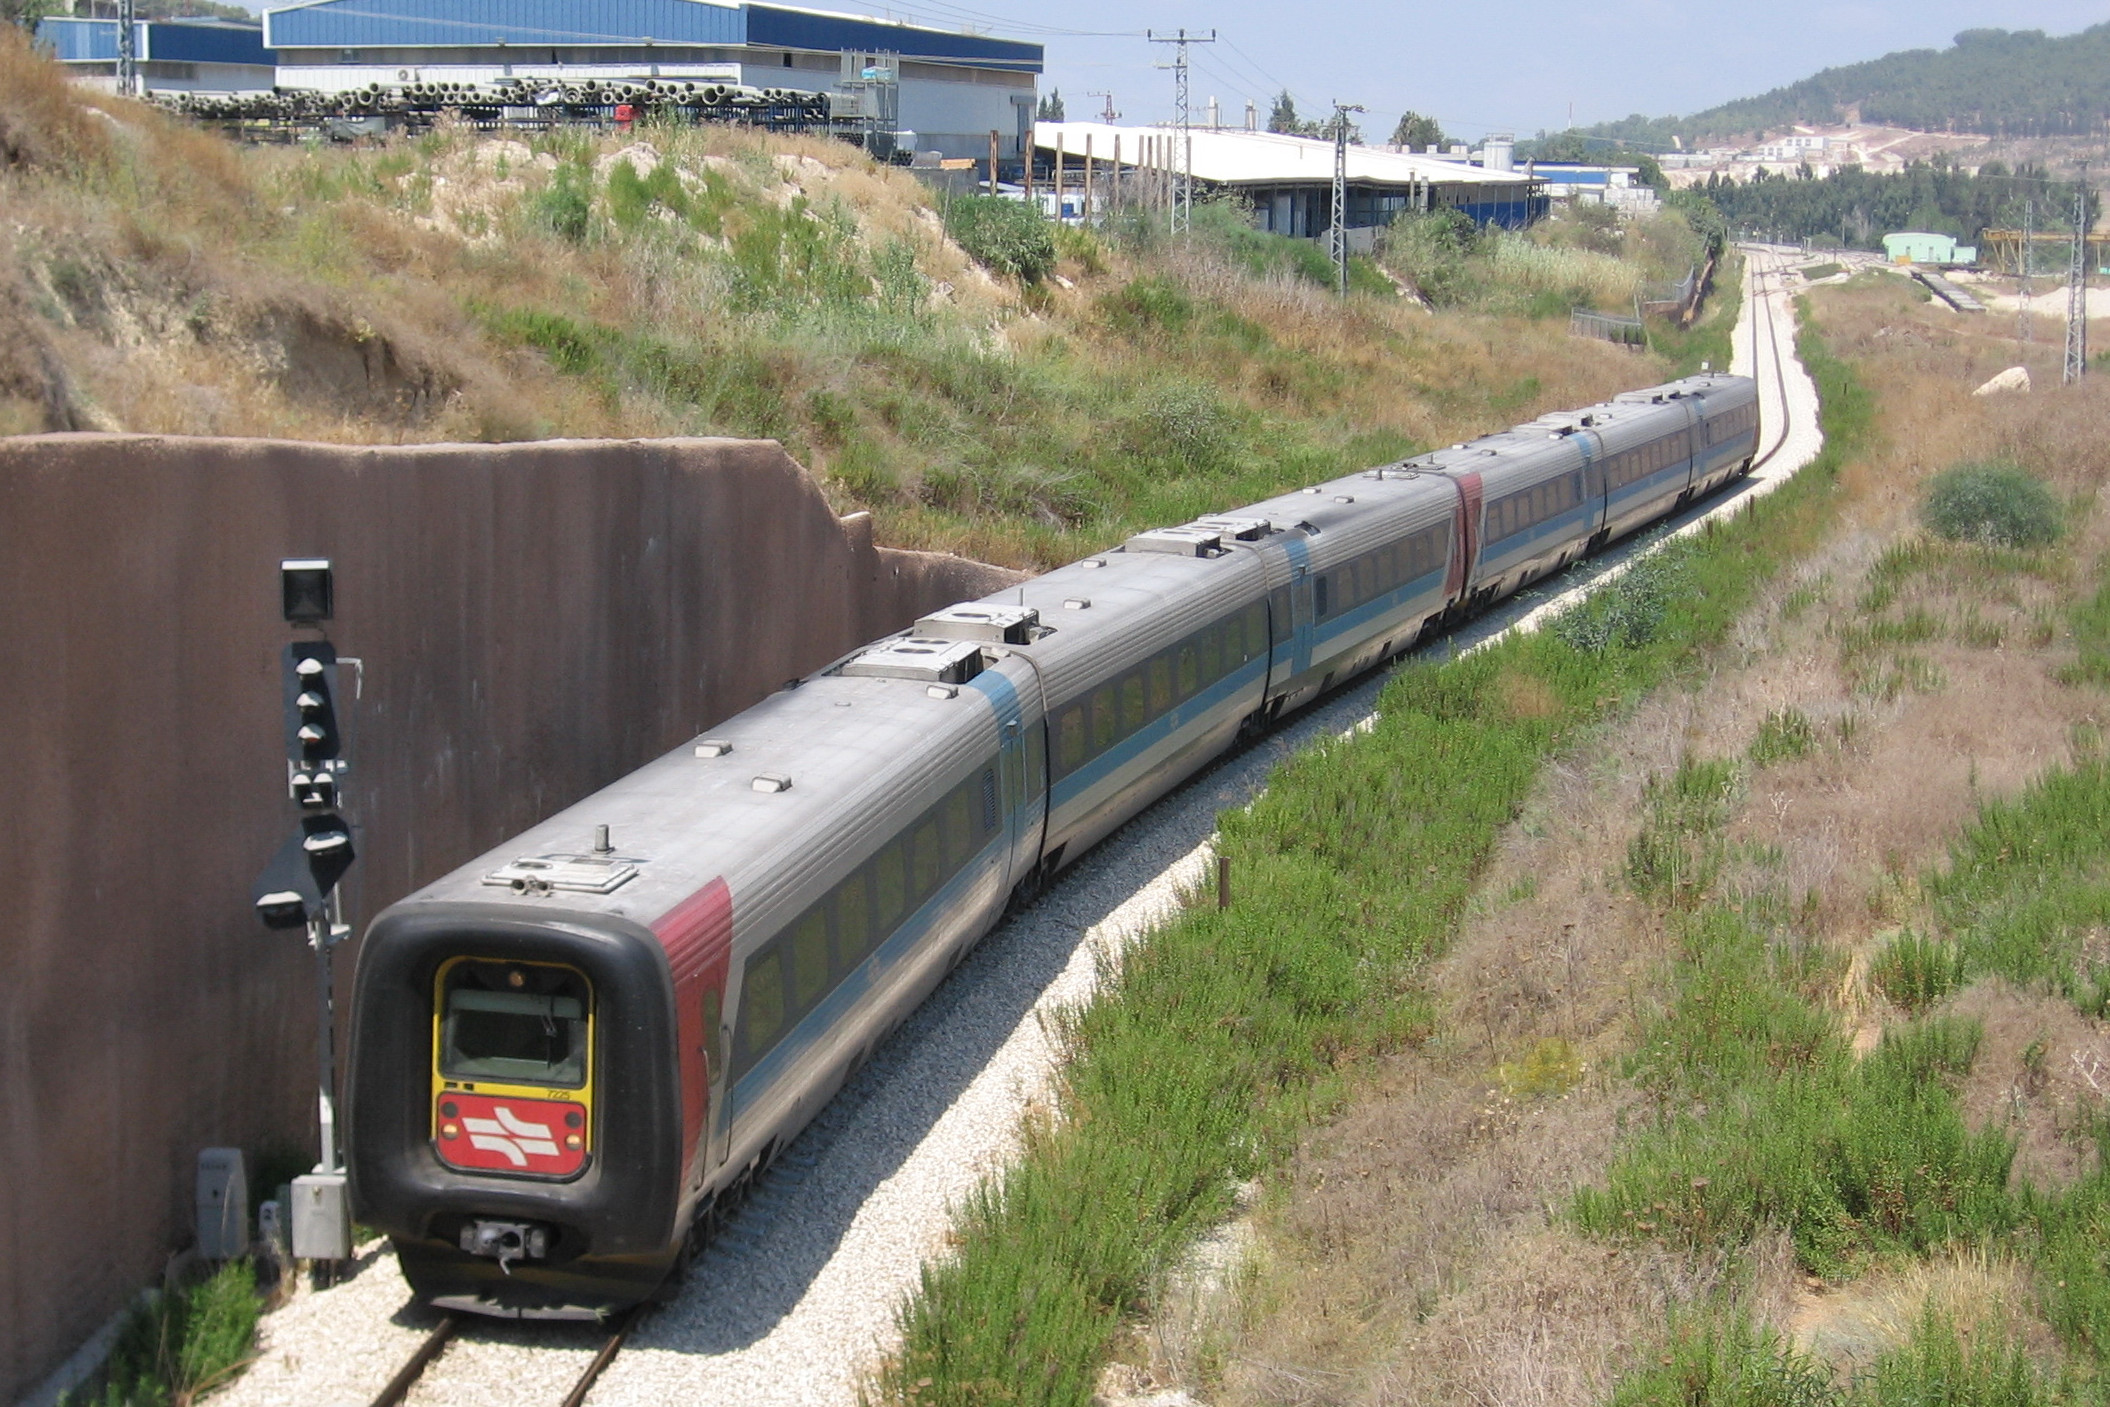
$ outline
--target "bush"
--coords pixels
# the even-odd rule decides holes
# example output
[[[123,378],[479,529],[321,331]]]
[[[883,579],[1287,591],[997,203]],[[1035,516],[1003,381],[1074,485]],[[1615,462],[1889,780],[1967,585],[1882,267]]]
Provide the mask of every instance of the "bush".
[[[1891,1001],[1915,1014],[1934,1004],[1962,985],[1965,973],[1964,954],[1959,944],[1922,936],[1907,930],[1886,944],[1874,962],[1871,975],[1877,988]]]
[[[593,179],[590,170],[580,165],[565,162],[557,167],[549,183],[535,198],[534,208],[537,219],[549,230],[570,243],[584,243],[591,229]]]
[[[60,1400],[71,1407],[175,1407],[195,1401],[230,1380],[249,1361],[260,1310],[253,1264],[245,1260],[229,1262],[202,1284],[170,1289],[127,1316],[102,1373],[102,1390],[92,1398],[76,1399],[70,1394]]]
[[[2061,528],[2061,507],[2048,487],[2019,467],[2003,461],[1957,465],[1934,478],[1920,512],[1929,530],[1946,539],[1983,545],[2022,548],[2047,546],[2058,538]]]
[[[1017,201],[991,196],[954,197],[944,208],[946,230],[968,256],[995,273],[1011,276],[1029,284],[1041,282],[1053,269],[1056,257],[1055,239],[1050,226],[1037,210]]]

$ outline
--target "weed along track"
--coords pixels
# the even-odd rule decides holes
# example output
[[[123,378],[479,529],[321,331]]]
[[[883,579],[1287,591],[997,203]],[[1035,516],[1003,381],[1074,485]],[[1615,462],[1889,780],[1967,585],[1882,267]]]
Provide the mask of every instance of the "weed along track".
[[[1105,980],[1129,980],[1117,958],[1142,936],[1179,922],[1209,874],[1218,815],[1254,800],[1283,762],[1308,775],[1310,748],[1371,719],[1383,678],[1335,693],[1188,782],[1085,857],[1038,902],[994,931],[842,1088],[696,1258],[676,1299],[639,1317],[590,1390],[592,1403],[651,1403],[705,1397],[751,1404],[856,1402],[877,1373],[920,1362],[915,1336],[930,1299],[912,1312],[905,1354],[896,1315],[955,1244],[969,1260],[995,1207],[977,1192],[1056,1132],[1047,1120],[1020,1116],[1057,1107],[1056,1071],[1099,1010],[1092,1002]],[[265,1357],[221,1399],[230,1404],[309,1402],[380,1393],[390,1372],[418,1352],[417,1328],[401,1321],[409,1293],[389,1253],[371,1250],[348,1284],[298,1299],[268,1322]],[[396,1399],[411,1405],[562,1400],[599,1342],[585,1327],[501,1321],[456,1333]],[[1256,855],[1244,830],[1232,836],[1234,913],[1325,901]],[[1570,603],[1603,569],[1594,565],[1484,617],[1436,651],[1486,642],[1553,603]],[[1755,297],[1745,317],[1767,343],[1784,336]],[[1783,441],[1764,447],[1767,475],[1783,474],[1795,458]],[[1787,379],[1779,378],[1771,398],[1786,412]],[[1214,1205],[1196,1204],[1179,1222],[1214,1213]]]

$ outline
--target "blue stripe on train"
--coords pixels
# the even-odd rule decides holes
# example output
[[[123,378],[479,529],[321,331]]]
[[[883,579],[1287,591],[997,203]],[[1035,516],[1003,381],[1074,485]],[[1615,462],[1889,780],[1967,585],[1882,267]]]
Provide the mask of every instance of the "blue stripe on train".
[[[1008,843],[1005,833],[1000,830],[998,836],[906,919],[896,931],[858,965],[735,1083],[732,1093],[732,1113],[735,1118],[758,1101],[801,1055],[843,1020],[853,1006],[875,987],[884,973],[913,954],[944,914],[959,904],[968,888],[991,863],[1001,863]]]
[[[1147,748],[1170,737],[1179,727],[1213,711],[1242,690],[1264,681],[1267,658],[1263,653],[1245,662],[1230,674],[1116,744],[1057,781],[1052,785],[1051,805],[1067,805],[1118,768],[1133,763]]]

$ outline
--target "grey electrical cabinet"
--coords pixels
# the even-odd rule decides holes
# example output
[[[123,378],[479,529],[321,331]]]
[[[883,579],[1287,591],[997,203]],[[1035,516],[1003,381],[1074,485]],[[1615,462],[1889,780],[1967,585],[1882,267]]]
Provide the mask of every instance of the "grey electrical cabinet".
[[[250,1245],[246,1170],[243,1152],[234,1148],[208,1148],[200,1151],[197,1168],[195,1209],[197,1250],[202,1259],[225,1260],[246,1255]]]
[[[347,1260],[351,1255],[347,1178],[345,1172],[312,1172],[296,1178],[291,1185],[292,1254],[296,1259],[326,1261]]]

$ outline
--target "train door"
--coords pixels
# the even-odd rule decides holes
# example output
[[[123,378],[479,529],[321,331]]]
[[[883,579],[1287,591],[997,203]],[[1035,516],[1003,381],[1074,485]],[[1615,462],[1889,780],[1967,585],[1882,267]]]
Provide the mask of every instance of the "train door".
[[[651,925],[668,954],[670,968],[677,974],[675,986],[684,1147],[688,1150],[684,1186],[695,1186],[725,1158],[730,1121],[728,1076],[731,1050],[731,1015],[725,1004],[732,936],[732,900],[725,880],[716,879]]]

